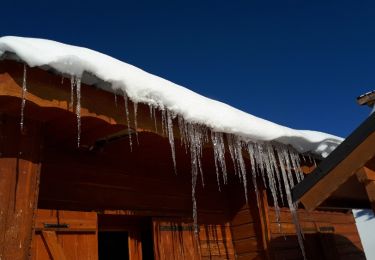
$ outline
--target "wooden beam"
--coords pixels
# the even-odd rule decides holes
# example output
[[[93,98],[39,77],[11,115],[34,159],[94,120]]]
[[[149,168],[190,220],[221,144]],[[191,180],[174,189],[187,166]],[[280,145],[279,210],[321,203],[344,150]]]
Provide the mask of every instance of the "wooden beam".
[[[55,231],[42,231],[42,236],[46,244],[47,249],[53,260],[66,260],[66,258],[63,250],[62,247],[58,241]]]
[[[33,122],[25,122],[25,128],[21,134],[19,120],[10,117],[0,116],[0,219],[0,259],[29,259],[31,242],[34,231],[34,218],[37,205],[37,201],[39,188],[41,144],[41,124]]]
[[[375,156],[375,151],[374,147],[375,139],[375,132],[371,133],[366,140],[360,144],[345,158],[324,177],[317,183],[307,192],[300,198],[301,203],[302,202],[306,209],[310,211],[315,209],[317,207],[323,202],[336,190],[352,176],[372,158]]]
[[[372,207],[372,209],[374,212],[375,214],[375,171],[371,169],[366,167],[363,167],[358,171],[357,176],[358,180],[364,185],[370,202]]]

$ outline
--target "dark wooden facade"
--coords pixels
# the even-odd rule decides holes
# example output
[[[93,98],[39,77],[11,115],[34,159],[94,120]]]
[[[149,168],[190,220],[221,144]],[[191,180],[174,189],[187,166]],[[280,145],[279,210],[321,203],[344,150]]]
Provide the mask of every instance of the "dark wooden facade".
[[[247,205],[245,201],[242,185],[231,171],[229,182],[220,192],[217,187],[212,147],[204,147],[203,160],[205,188],[199,182],[197,188],[199,235],[195,237],[192,221],[190,158],[178,141],[178,134],[176,130],[176,154],[178,175],[174,174],[168,141],[160,132],[155,131],[154,120],[150,118],[148,108],[140,104],[138,110],[138,146],[133,135],[133,148],[130,152],[128,137],[96,147],[96,142],[126,129],[123,101],[119,99],[116,107],[113,95],[86,85],[82,85],[82,123],[81,148],[76,147],[76,117],[74,111],[69,111],[70,81],[61,82],[61,78],[50,72],[35,68],[28,70],[28,88],[24,129],[20,131],[20,104],[23,64],[10,61],[0,61],[0,255],[1,259],[97,259],[106,245],[106,237],[122,237],[121,251],[132,259],[301,259],[301,255],[289,211],[283,207],[280,224],[275,222],[275,213],[265,190],[261,189],[261,202],[258,209],[254,193],[250,192]],[[302,210],[299,213],[305,237],[305,243],[308,259],[364,259],[362,248],[352,214],[342,211],[316,211],[308,213]],[[228,157],[227,168],[233,168]]]

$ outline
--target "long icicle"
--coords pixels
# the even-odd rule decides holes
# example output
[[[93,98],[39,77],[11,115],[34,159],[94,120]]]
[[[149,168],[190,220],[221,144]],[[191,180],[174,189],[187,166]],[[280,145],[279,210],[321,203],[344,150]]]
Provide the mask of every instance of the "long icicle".
[[[139,145],[138,130],[137,132],[138,127],[137,120],[138,107],[138,103],[134,101],[133,100],[133,104],[134,118],[134,124],[136,139],[138,145]]]
[[[27,68],[26,64],[24,64],[23,69],[23,74],[22,91],[22,96],[21,107],[21,111],[20,128],[22,132],[24,128],[24,112],[26,104],[27,85]]]
[[[167,115],[166,113],[167,119],[167,132],[170,145],[172,156],[173,163],[174,169],[175,174],[177,174],[176,160],[175,150],[175,146],[173,128],[173,122],[171,112],[170,113],[167,109]]]
[[[132,139],[131,132],[130,121],[129,114],[128,103],[128,99],[127,95],[125,91],[123,91],[124,104],[125,108],[125,113],[128,127],[128,131],[129,141],[130,151],[132,151]]]
[[[257,201],[257,205],[259,209],[260,207],[260,199],[257,182],[256,173],[256,169],[254,153],[254,147],[253,143],[249,142],[247,146],[248,151],[251,165],[252,179],[254,189]]]
[[[70,93],[70,97],[69,108],[72,112],[74,109],[74,93],[75,81],[75,77],[72,75],[70,79],[70,87],[71,85]]]
[[[81,135],[81,79],[77,77],[75,78],[76,92],[76,108],[77,126],[77,147],[80,147]]]
[[[290,188],[287,173],[285,169],[286,167],[285,163],[283,159],[283,148],[280,148],[280,146],[276,146],[276,149],[280,164],[281,171],[283,179],[286,195],[290,212],[291,212],[293,222],[296,228],[297,237],[300,248],[304,259],[306,259],[306,256],[303,241],[303,236],[302,229],[299,222],[297,213],[296,206],[293,202]]]

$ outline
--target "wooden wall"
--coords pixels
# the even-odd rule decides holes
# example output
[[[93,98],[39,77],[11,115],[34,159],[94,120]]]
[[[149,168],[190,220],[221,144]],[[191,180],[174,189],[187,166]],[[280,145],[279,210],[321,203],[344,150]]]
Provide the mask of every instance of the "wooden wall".
[[[304,245],[308,259],[365,259],[362,246],[352,213],[345,213],[325,211],[318,211],[308,212],[300,209],[298,215],[305,237]],[[294,259],[301,258],[302,256],[297,240],[295,227],[292,221],[291,214],[287,208],[281,209],[281,226],[275,220],[275,210],[270,207],[269,210],[270,232],[269,248],[273,259]]]

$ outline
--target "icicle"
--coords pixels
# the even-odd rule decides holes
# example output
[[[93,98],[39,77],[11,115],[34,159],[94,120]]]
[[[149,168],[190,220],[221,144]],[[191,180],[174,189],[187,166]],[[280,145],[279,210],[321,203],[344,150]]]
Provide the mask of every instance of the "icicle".
[[[213,145],[214,155],[215,168],[217,177],[217,181],[219,189],[220,191],[220,182],[219,165],[221,170],[224,184],[227,184],[227,175],[225,159],[225,149],[223,137],[222,133],[218,133],[213,131],[211,131],[211,141]]]
[[[65,84],[64,83],[64,75],[62,75],[61,78],[61,85]]]
[[[25,63],[24,65],[23,70],[23,74],[22,91],[22,95],[21,108],[21,112],[20,127],[21,131],[23,131],[24,125],[24,112],[26,103],[27,85],[27,67]]]
[[[195,195],[197,178],[200,172],[202,180],[202,185],[204,185],[203,171],[202,170],[201,164],[202,150],[203,132],[202,128],[198,125],[192,124],[187,124],[186,132],[187,134],[187,140],[190,152],[191,162],[192,184],[192,192],[193,210],[194,228],[196,235],[198,232],[197,215],[197,211]]]
[[[296,231],[299,244],[301,250],[303,255],[303,258],[306,259],[306,257],[303,242],[303,235],[301,227],[299,222],[295,204],[293,203],[292,199],[291,190],[286,170],[286,168],[283,150],[286,148],[280,148],[280,146],[276,146],[276,149],[280,164],[281,171],[283,179],[285,191],[288,203],[289,208],[292,216],[293,222],[296,228]]]
[[[294,183],[293,176],[291,170],[290,162],[287,148],[284,146],[279,145],[278,147],[280,164],[281,169],[286,172],[288,179],[290,187],[292,188],[294,187]]]
[[[262,178],[265,188],[267,188],[267,185],[265,177],[265,172],[263,158],[263,150],[262,146],[258,143],[257,142],[254,146],[254,153],[255,159],[257,163],[257,165],[260,170],[260,174]],[[259,171],[258,172],[259,174]]]
[[[70,79],[71,87],[70,97],[69,110],[73,111],[74,107],[74,92],[75,82],[76,84],[75,79],[76,78],[72,75]]]
[[[77,77],[75,80],[76,90],[76,107],[77,125],[77,147],[80,147],[81,131],[81,79]]]
[[[181,145],[184,145],[186,153],[188,151],[189,147],[189,139],[187,134],[188,130],[187,131],[188,125],[185,121],[182,116],[178,115],[177,118],[180,135]]]
[[[235,145],[235,150],[234,150],[237,162],[237,164],[239,168],[242,179],[245,194],[245,198],[247,204],[248,202],[247,186],[247,182],[246,171],[245,162],[243,158],[242,151],[242,145],[241,140],[237,137],[236,136]]]
[[[165,135],[166,135],[167,130],[166,132],[167,125],[166,120],[166,112],[164,108],[161,110],[161,114],[162,118],[161,120],[162,128],[162,134]]]
[[[173,124],[171,112],[170,113],[167,109],[166,117],[167,115],[167,125],[168,137],[171,149],[172,157],[174,167],[174,171],[176,175],[177,174],[176,161],[175,148],[174,137],[173,128]]]
[[[192,193],[193,213],[193,219],[194,233],[197,235],[199,232],[199,228],[197,218],[197,204],[195,195],[196,193],[196,187],[198,172],[197,163],[197,159],[196,152],[193,146],[190,148],[191,154],[192,159],[191,157],[192,183]]]
[[[151,118],[155,119],[154,120],[154,124],[156,133],[158,133],[157,121],[156,114],[156,108],[154,106],[150,105],[150,110]]]
[[[274,154],[274,149],[272,145],[269,145],[269,150],[268,148],[269,154],[268,154],[271,164],[272,168],[274,172],[274,175],[276,175],[277,185],[279,192],[279,196],[281,197],[281,201],[282,205],[285,205],[284,200],[284,196],[283,191],[281,178],[278,164],[277,163],[276,158]]]
[[[289,148],[289,153],[291,158],[292,166],[294,170],[296,178],[298,183],[302,181],[304,177],[301,169],[299,155],[294,150],[290,149]]]
[[[134,124],[136,139],[138,146],[139,144],[139,142],[137,128],[138,130],[137,123],[137,113],[138,103],[134,101],[133,102],[134,118]]]
[[[125,109],[126,118],[128,127],[129,143],[130,149],[132,152],[132,140],[131,133],[130,122],[128,106],[128,98],[126,93],[124,90],[123,94]]]
[[[276,216],[276,220],[278,224],[280,221],[280,209],[278,199],[277,184],[276,186],[275,174],[273,170],[273,168],[271,164],[271,159],[269,155],[271,153],[273,153],[273,149],[271,145],[268,144],[263,146],[265,147],[261,147],[261,151],[262,163],[263,161],[265,167],[268,180],[268,186],[271,191],[271,192],[273,199]]]
[[[117,109],[118,106],[117,95],[115,91],[114,96],[115,106]]]
[[[239,172],[236,158],[235,153],[234,143],[233,139],[233,135],[229,134],[226,135],[227,138],[228,146],[230,154],[230,156],[232,160],[234,168],[234,171],[235,175],[238,175],[238,171]]]
[[[248,151],[251,165],[252,179],[254,190],[256,195],[257,203],[258,208],[260,208],[260,199],[257,182],[256,173],[256,169],[254,153],[254,147],[253,143],[249,142],[247,146]]]

